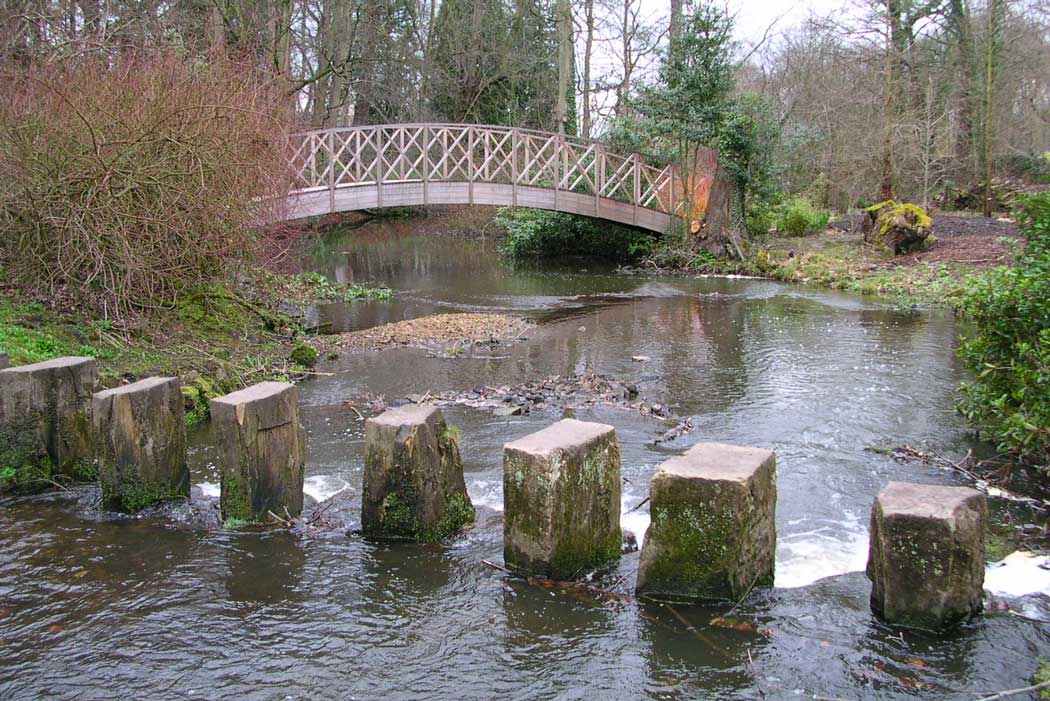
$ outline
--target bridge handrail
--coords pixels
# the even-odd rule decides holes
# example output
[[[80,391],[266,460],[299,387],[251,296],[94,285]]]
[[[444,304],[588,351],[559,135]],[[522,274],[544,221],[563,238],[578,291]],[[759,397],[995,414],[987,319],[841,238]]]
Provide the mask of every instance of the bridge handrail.
[[[329,127],[297,131],[292,134],[292,138],[322,135],[330,133],[340,133],[361,130],[407,128],[473,128],[496,131],[501,130],[546,137],[560,136],[556,133],[537,129],[480,123],[428,122],[407,122],[405,123],[391,123]],[[665,166],[671,164],[672,160],[661,156],[637,150],[625,154],[615,151],[616,156],[625,157],[637,155],[643,158],[647,164]],[[595,145],[610,152],[610,145],[600,140],[572,135],[560,135],[563,139],[583,145]]]

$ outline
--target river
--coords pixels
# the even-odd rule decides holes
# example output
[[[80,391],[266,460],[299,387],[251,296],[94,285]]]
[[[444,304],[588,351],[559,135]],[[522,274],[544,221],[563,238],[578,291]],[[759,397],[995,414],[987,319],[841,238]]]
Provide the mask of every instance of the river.
[[[501,445],[557,421],[561,411],[552,407],[513,418],[455,405],[443,411],[459,429],[468,490],[481,516],[476,528],[442,546],[378,543],[340,532],[321,537],[189,532],[139,520],[91,521],[37,502],[0,508],[0,698],[202,699],[591,699],[974,698],[974,693],[1025,686],[1040,657],[1050,657],[1047,625],[994,611],[943,637],[888,628],[870,616],[865,568],[871,499],[891,480],[966,485],[965,477],[932,465],[899,463],[875,448],[908,444],[958,457],[974,445],[951,404],[964,373],[953,353],[957,329],[950,313],[900,311],[868,298],[756,279],[674,278],[614,274],[609,268],[576,260],[514,270],[503,266],[493,244],[426,235],[429,224],[394,220],[333,234],[312,250],[304,265],[343,282],[383,282],[396,291],[393,301],[324,306],[315,315],[331,330],[346,330],[443,311],[489,311],[523,315],[537,323],[525,340],[448,359],[410,348],[344,355],[317,367],[323,374],[300,385],[308,445],[308,491],[317,498],[361,487],[363,424],[343,402],[521,383],[557,374],[603,373],[638,385],[641,396],[693,421],[695,430],[668,443],[653,443],[671,424],[616,406],[580,407],[576,417],[615,425],[623,451],[623,528],[644,536],[646,486],[657,464],[700,440],[773,448],[778,457],[776,588],[752,593],[724,623],[730,604],[670,607],[515,580],[481,562],[502,562]],[[192,478],[208,490],[217,480],[207,428],[191,435]],[[1000,531],[1036,518],[1024,503],[990,499],[992,528]],[[628,594],[639,556],[630,552],[598,584]],[[1010,600],[1011,607],[1036,618],[1046,613],[1044,594]]]

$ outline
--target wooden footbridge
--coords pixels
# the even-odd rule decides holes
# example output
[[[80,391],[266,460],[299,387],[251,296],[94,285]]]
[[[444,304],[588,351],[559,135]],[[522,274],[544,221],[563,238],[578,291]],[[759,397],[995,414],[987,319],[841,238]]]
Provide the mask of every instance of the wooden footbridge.
[[[429,123],[425,124],[395,124],[327,129],[302,133],[295,137],[293,166],[298,177],[289,199],[289,219],[339,212],[398,206],[469,204],[531,207],[594,217],[665,233],[675,216],[695,220],[705,211],[717,161],[712,151],[703,165],[684,178],[678,166],[638,154],[617,155],[597,141],[539,131],[501,126]],[[691,188],[694,197],[684,197]]]

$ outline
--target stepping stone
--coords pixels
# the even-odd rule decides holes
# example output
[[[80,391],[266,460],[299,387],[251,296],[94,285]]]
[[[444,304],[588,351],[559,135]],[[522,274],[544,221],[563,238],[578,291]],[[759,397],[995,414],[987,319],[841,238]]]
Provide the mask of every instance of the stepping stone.
[[[890,482],[873,503],[867,576],[872,581],[871,606],[873,611],[887,622],[936,631],[943,630],[968,619],[982,609],[985,568],[984,537],[987,508],[985,494],[969,488]]]
[[[183,402],[180,380],[174,377],[151,377],[128,385],[96,393],[93,398],[93,419],[98,442],[98,466],[104,504],[111,509],[133,513],[161,500],[190,496],[190,479],[186,461],[186,437]]]
[[[56,482],[87,482],[95,478],[91,413],[91,399],[98,377],[95,360],[89,357],[65,357],[0,370],[0,471],[14,471],[13,475],[0,483],[0,490],[39,491]]]
[[[776,458],[771,450],[712,443],[701,443],[661,464],[650,483],[650,523],[641,551],[636,590],[639,594],[664,595],[672,597],[739,600],[754,587],[773,585],[776,544]]]
[[[302,512],[305,451],[305,432],[300,422],[297,388],[292,384],[276,382],[263,382],[210,401],[212,428],[220,453],[221,478],[220,508],[222,521],[269,522],[271,512],[281,518],[298,516]]]
[[[366,421],[366,455],[362,502],[362,530],[368,536],[403,538],[427,542],[440,541],[474,522],[475,511],[466,491],[456,429],[449,428],[439,408],[430,405],[415,404],[394,408]]]
[[[565,580],[573,579],[597,567],[616,561],[621,555],[622,534],[620,527],[621,463],[619,443],[613,426],[566,418],[549,427],[504,446],[504,559],[507,567],[527,573]]]

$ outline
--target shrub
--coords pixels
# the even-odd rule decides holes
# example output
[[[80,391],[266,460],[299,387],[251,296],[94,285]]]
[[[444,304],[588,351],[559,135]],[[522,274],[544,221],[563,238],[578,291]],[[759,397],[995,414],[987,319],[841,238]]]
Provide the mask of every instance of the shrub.
[[[1018,252],[1014,267],[999,267],[971,280],[961,298],[960,308],[973,321],[973,333],[960,345],[959,355],[974,374],[974,379],[961,387],[963,395],[958,407],[968,421],[986,437],[996,442],[1001,449],[1050,467],[1050,191],[1022,198],[1017,216],[1020,228],[1028,243]]]
[[[828,225],[829,215],[827,211],[816,209],[806,198],[796,197],[781,206],[776,218],[776,226],[777,230],[792,236],[801,236],[823,230]]]
[[[131,54],[103,59],[86,57],[54,65],[34,65],[0,73],[0,178],[0,264],[7,278],[24,289],[53,298],[60,295],[110,316],[174,302],[181,289],[216,282],[225,272],[226,263],[249,259],[260,245],[259,225],[275,221],[290,179],[283,91],[276,82],[261,80],[249,67],[217,56],[204,63],[172,53]]]
[[[574,255],[590,256],[619,261],[628,261],[643,258],[650,253],[656,240],[652,233],[638,228],[551,211],[519,208],[503,208],[497,216],[497,220],[507,231],[508,235],[501,251],[511,259],[522,259]]]

